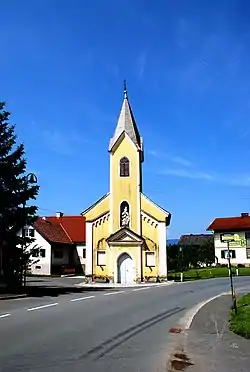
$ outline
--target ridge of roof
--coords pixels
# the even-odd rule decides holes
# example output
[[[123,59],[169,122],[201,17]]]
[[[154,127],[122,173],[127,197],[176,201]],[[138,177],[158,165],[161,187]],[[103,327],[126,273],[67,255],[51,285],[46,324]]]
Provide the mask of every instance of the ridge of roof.
[[[85,243],[86,239],[86,229],[85,218],[82,216],[65,216],[59,217],[53,216],[49,216],[44,218],[39,216],[34,225],[35,229],[48,241],[53,242],[67,244],[81,243]]]

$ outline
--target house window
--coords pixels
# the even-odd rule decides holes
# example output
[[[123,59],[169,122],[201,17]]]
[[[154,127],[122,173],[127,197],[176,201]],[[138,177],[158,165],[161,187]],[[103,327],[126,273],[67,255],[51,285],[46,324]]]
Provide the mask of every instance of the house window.
[[[86,256],[86,248],[83,248],[83,257],[85,260]]]
[[[32,253],[32,257],[39,257],[39,249],[34,249]]]
[[[129,205],[127,201],[123,201],[120,205],[120,227],[129,227],[130,222]]]
[[[145,252],[146,254],[146,266],[149,267],[155,267],[155,252]]]
[[[246,246],[249,247],[250,247],[250,232],[246,232],[245,234],[246,242]]]
[[[41,268],[41,266],[35,266],[36,271],[37,270],[40,270]]]
[[[26,237],[30,237],[34,238],[35,234],[34,229],[32,228],[26,228],[28,227],[24,228],[24,236]]]
[[[221,258],[224,259],[228,259],[228,250],[221,250]],[[234,250],[230,250],[230,258],[232,259],[236,258],[236,251]]]
[[[54,252],[54,258],[61,259],[63,258],[63,250],[61,249],[55,249]]]
[[[106,266],[106,252],[104,251],[98,251],[97,254],[97,265],[100,266]]]
[[[43,259],[46,255],[46,250],[44,249],[40,249],[40,257],[43,257]]]
[[[129,177],[130,166],[129,159],[126,157],[124,157],[120,159],[120,177]]]
[[[250,248],[247,248],[246,251],[246,255],[247,259],[250,259]]]

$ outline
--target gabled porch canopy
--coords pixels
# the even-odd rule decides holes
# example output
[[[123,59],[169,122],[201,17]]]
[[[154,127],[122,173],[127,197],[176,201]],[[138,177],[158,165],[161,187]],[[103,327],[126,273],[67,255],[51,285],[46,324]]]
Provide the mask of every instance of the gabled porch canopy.
[[[139,235],[133,231],[126,227],[122,228],[116,232],[110,235],[106,240],[110,246],[124,245],[126,246],[130,245],[136,246],[145,244],[144,243],[144,238]]]

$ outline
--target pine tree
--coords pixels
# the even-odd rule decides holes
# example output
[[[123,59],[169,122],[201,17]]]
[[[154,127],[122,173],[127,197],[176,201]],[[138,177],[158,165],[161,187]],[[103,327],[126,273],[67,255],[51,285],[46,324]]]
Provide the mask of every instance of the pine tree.
[[[32,224],[36,217],[37,206],[26,204],[31,199],[35,200],[39,190],[39,186],[34,184],[26,177],[26,159],[24,158],[25,152],[23,144],[17,144],[17,138],[15,134],[15,126],[9,122],[10,117],[10,113],[5,110],[5,103],[0,101],[0,250],[2,250],[2,264],[4,273],[18,271],[20,272],[23,252],[20,248],[28,243],[27,239],[20,238],[20,233],[25,225]]]

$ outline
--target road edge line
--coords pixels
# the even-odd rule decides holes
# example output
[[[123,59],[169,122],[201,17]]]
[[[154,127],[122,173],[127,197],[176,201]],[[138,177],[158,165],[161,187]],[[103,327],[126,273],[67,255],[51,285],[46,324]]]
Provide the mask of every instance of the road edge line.
[[[195,306],[189,310],[187,312],[181,320],[181,324],[183,325],[184,330],[189,330],[195,317],[202,308],[210,302],[222,296],[230,294],[230,291],[226,291],[212,297],[206,300],[199,303]]]

